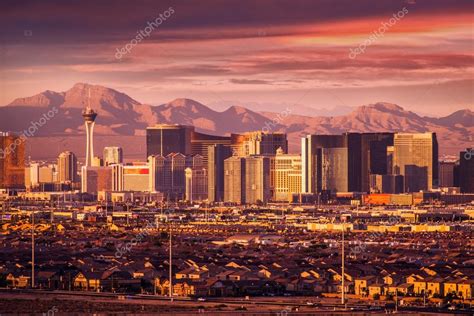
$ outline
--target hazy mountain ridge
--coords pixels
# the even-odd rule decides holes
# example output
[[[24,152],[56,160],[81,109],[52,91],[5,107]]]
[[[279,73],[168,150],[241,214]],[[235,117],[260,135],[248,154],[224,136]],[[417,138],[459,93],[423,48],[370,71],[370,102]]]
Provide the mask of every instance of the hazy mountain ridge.
[[[460,110],[442,118],[422,117],[397,105],[382,102],[358,107],[349,114],[329,117],[320,116],[286,115],[268,112],[255,112],[241,106],[232,106],[220,113],[196,101],[188,99],[177,99],[165,104],[154,106],[140,103],[122,92],[101,86],[78,83],[66,92],[45,91],[34,96],[16,99],[8,105],[0,108],[0,121],[1,131],[20,131],[28,128],[32,121],[37,121],[49,108],[56,107],[60,110],[50,122],[39,129],[35,136],[55,136],[78,135],[84,133],[81,111],[89,102],[92,108],[99,113],[95,130],[96,135],[108,135],[112,136],[123,135],[144,135],[145,127],[157,123],[174,123],[195,125],[198,131],[221,135],[236,132],[260,130],[266,126],[266,130],[287,132],[294,151],[299,147],[299,136],[311,133],[340,133],[348,131],[359,132],[394,131],[414,132],[437,131],[441,147],[459,150],[472,144],[474,133],[474,112],[468,109]],[[270,124],[275,119],[276,125]],[[88,96],[90,90],[90,101]]]

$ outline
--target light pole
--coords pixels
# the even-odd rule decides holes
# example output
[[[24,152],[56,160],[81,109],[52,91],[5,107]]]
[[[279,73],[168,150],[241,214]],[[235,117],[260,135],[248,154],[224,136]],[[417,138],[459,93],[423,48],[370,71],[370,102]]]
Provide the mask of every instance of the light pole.
[[[341,297],[341,304],[345,305],[345,274],[344,255],[345,255],[344,251],[345,247],[344,242],[344,222],[342,222],[342,263],[342,282]]]
[[[32,210],[32,217],[31,224],[32,222],[31,229],[32,241],[31,245],[32,249],[31,248],[32,254],[32,261],[31,280],[31,287],[34,288],[35,286],[35,240],[34,231],[35,227],[34,218],[34,210]]]
[[[172,288],[173,284],[172,281],[172,225],[170,221],[169,238],[169,296],[171,301],[173,301],[173,292]]]
[[[395,307],[395,311],[397,314],[398,310],[398,289],[396,285],[396,289],[395,304],[396,304]]]

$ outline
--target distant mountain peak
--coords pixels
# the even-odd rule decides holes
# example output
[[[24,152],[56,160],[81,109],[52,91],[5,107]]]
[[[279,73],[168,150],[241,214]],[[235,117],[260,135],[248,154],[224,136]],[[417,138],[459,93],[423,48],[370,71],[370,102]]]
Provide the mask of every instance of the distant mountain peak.
[[[197,101],[186,98],[178,98],[167,103],[155,106],[140,103],[124,93],[103,86],[80,82],[64,92],[44,91],[34,96],[16,99],[6,107],[0,107],[0,126],[7,131],[18,131],[23,129],[45,112],[45,108],[57,106],[59,111],[54,120],[54,124],[48,124],[39,131],[40,136],[84,134],[84,123],[80,112],[89,102],[89,89],[91,94],[90,101],[91,107],[99,114],[96,124],[96,134],[101,135],[143,135],[145,127],[158,123],[192,124],[199,131],[217,135],[259,130],[265,127],[288,133],[289,142],[294,146],[298,147],[300,136],[308,134],[337,134],[350,131],[359,132],[392,131],[419,132],[432,131],[437,133],[441,146],[447,146],[454,150],[462,149],[472,143],[469,136],[474,134],[474,112],[468,109],[460,110],[442,118],[422,117],[395,104],[387,102],[378,102],[358,107],[348,114],[332,116],[308,116],[288,114],[275,125],[267,125],[278,116],[276,112],[255,112],[243,106],[234,105],[220,113]]]
[[[74,86],[65,92],[65,101],[63,105],[64,107],[73,108],[83,108],[89,103],[89,91],[90,93],[90,102],[92,108],[104,111],[110,111],[112,108],[124,110],[130,110],[135,105],[141,104],[127,95],[116,90],[99,85],[95,85],[86,83],[76,83]]]
[[[447,116],[437,119],[438,122],[447,125],[451,125],[469,127],[474,127],[474,113],[472,110],[468,109],[463,109],[455,112]]]
[[[64,94],[55,92],[50,90],[47,90],[33,96],[29,97],[18,98],[14,100],[6,106],[13,106],[30,107],[28,106],[37,107],[46,107],[59,106],[64,100]]]
[[[210,110],[208,107],[192,99],[184,98],[177,98],[166,104],[169,107],[179,108],[198,109],[203,109]]]
[[[239,115],[247,113],[252,112],[252,111],[242,106],[236,105],[234,105],[230,107],[224,112],[232,112]]]
[[[405,112],[404,108],[398,105],[386,102],[378,102],[374,104],[364,105],[356,109],[356,111],[363,111],[370,110],[374,109],[383,112]]]

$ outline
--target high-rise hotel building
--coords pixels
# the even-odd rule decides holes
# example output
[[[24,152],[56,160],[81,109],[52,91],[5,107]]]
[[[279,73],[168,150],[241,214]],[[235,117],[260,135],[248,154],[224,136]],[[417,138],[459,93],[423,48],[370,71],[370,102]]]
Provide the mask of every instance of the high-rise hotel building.
[[[165,157],[158,155],[148,157],[148,164],[150,169],[149,186],[149,190],[153,192],[163,192],[165,199],[176,200],[181,200],[185,198],[186,190],[186,184],[185,169],[190,168],[193,170],[201,170],[204,168],[203,157],[199,155],[184,155],[180,153],[171,153]]]
[[[270,185],[272,193],[272,201],[289,201],[292,195],[296,193],[301,193],[302,176],[301,161],[301,156],[298,154],[285,154],[281,148],[279,148],[274,156],[269,156],[270,160]]]
[[[404,186],[406,192],[416,192],[422,190],[430,190],[438,184],[438,144],[436,134],[428,132],[429,133],[396,133],[394,137],[394,144],[392,174],[404,175]]]
[[[207,164],[208,176],[208,196],[209,202],[224,202],[224,160],[232,156],[232,147],[219,144],[219,145],[208,146],[208,160]]]
[[[460,152],[459,173],[459,182],[460,188],[462,193],[474,193],[474,148],[468,148],[464,151]]]
[[[26,138],[9,133],[0,133],[0,189],[21,189],[25,187],[25,139]]]
[[[239,138],[240,135],[233,134],[230,136],[220,136],[212,135],[196,132],[194,126],[181,125],[177,124],[158,124],[154,126],[148,127],[146,133],[147,137],[147,157],[153,155],[161,155],[165,157],[171,153],[180,153],[184,155],[199,155],[203,157],[203,161],[207,166],[208,156],[208,146],[223,145],[236,147],[240,144],[241,138]]]
[[[360,161],[360,151],[356,151],[360,146],[360,138],[355,134],[345,134],[341,135],[308,135],[302,139],[302,193],[318,193],[324,190],[339,191],[345,192],[352,191],[358,191],[358,184],[360,180],[355,169]]]
[[[246,181],[246,169],[245,158],[237,156],[233,156],[224,160],[224,202],[234,203],[239,204],[246,204]]]
[[[229,203],[246,204],[266,203],[271,199],[270,180],[270,158],[265,156],[250,156],[246,157],[232,156],[224,161],[224,201]]]
[[[69,151],[61,152],[58,158],[57,168],[58,178],[58,183],[75,183],[77,180],[77,159],[74,153]]]
[[[103,157],[104,165],[107,166],[113,164],[118,164],[123,163],[123,151],[121,147],[113,146],[110,147],[104,147],[103,153]]]
[[[274,155],[280,147],[284,153],[288,153],[288,146],[287,135],[284,133],[275,132],[273,133],[265,133],[261,131],[256,131],[254,132],[248,132],[243,134],[243,140],[241,146],[242,147],[240,153],[242,156],[259,155]]]
[[[245,161],[245,199],[246,203],[250,204],[267,203],[271,199],[270,180],[270,158],[263,156],[251,156],[243,158]]]
[[[203,201],[208,199],[208,176],[206,168],[197,169],[189,168],[189,167],[185,169],[185,183],[186,181],[185,190],[185,200],[192,202],[199,201]]]
[[[171,153],[180,153],[184,155],[188,155],[191,154],[191,138],[194,131],[194,127],[185,125],[173,124],[157,124],[146,129],[147,157],[154,155],[160,155],[164,157]]]
[[[318,193],[323,191],[340,192],[368,192],[370,189],[370,176],[376,174],[388,174],[387,148],[393,144],[393,133],[345,133],[341,135],[308,135],[302,139],[302,192],[307,193]]]

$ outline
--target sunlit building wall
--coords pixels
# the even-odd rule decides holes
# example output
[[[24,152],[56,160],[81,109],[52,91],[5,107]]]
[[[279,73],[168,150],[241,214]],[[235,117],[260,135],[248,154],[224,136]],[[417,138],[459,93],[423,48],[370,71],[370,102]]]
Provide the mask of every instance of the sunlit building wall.
[[[435,133],[396,133],[394,137],[393,169],[392,174],[404,175],[404,188],[406,192],[416,192],[422,190],[430,190],[437,185],[438,177],[438,145]]]

